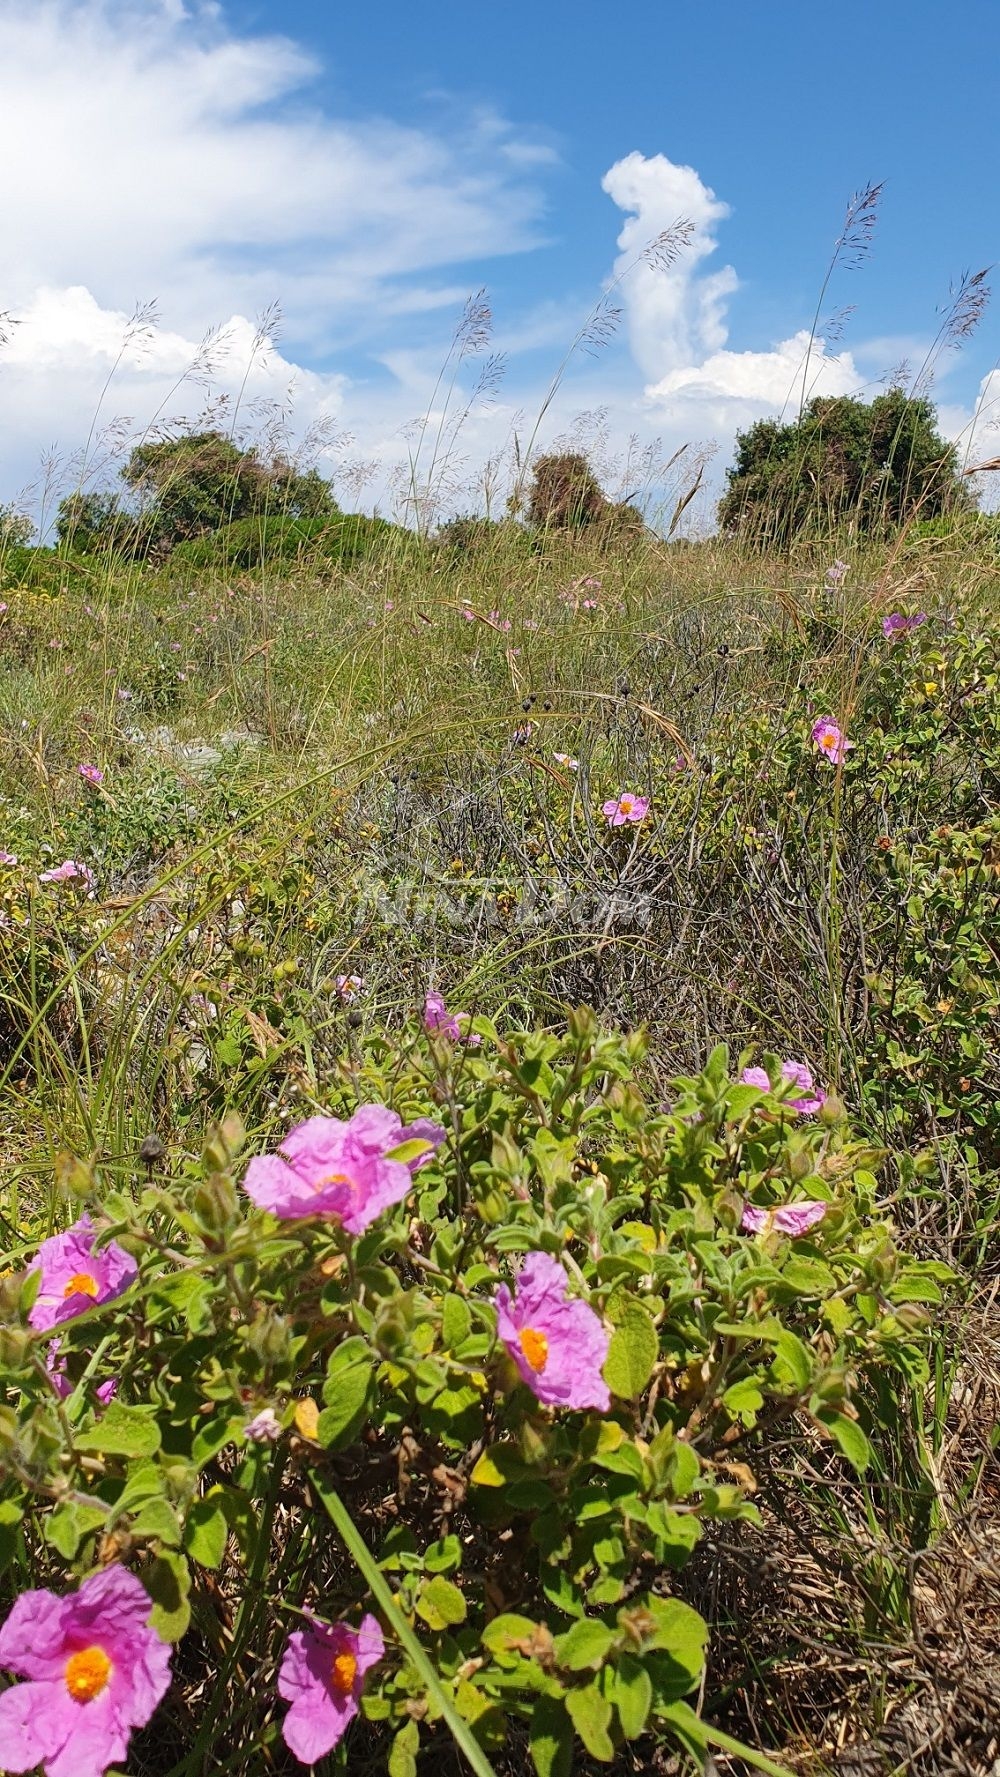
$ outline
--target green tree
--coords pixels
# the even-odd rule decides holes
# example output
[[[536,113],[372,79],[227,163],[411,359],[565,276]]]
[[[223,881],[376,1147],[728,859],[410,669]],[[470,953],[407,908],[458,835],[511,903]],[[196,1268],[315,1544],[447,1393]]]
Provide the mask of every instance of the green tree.
[[[123,500],[111,492],[76,492],[60,503],[56,528],[60,543],[84,553],[108,546],[136,553],[164,555],[182,542],[210,535],[239,520],[256,518],[318,520],[340,515],[330,484],[314,468],[301,473],[283,456],[263,457],[254,448],[243,448],[220,431],[185,434],[136,446],[121,473],[129,495]]]
[[[847,524],[865,535],[894,530],[910,518],[932,519],[946,511],[969,510],[974,502],[958,474],[955,448],[939,435],[934,404],[895,386],[868,403],[856,397],[815,398],[793,423],[762,419],[737,436],[737,453],[718,512],[721,529],[756,543],[785,544],[804,532],[824,533]]]
[[[305,518],[336,516],[338,509],[330,486],[314,469],[301,474],[284,457],[262,458],[253,448],[243,449],[221,432],[190,433],[135,447],[122,473],[127,486],[137,493],[150,544],[163,553],[180,542],[213,532],[236,520],[266,513]]]

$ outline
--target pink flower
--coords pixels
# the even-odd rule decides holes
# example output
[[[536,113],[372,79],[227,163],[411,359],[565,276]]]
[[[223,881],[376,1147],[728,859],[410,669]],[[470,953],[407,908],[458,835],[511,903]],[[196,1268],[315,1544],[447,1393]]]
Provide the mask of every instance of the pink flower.
[[[472,1046],[480,1046],[481,1039],[478,1034],[463,1031],[462,1025],[468,1023],[469,1015],[462,1013],[453,1015],[448,1013],[443,996],[439,993],[432,990],[426,993],[423,1016],[424,1027],[431,1035],[442,1035],[454,1041],[463,1040]]]
[[[259,1412],[244,1426],[243,1435],[246,1440],[259,1443],[271,1443],[277,1441],[281,1435],[282,1427],[273,1409],[268,1406]]]
[[[840,583],[846,576],[849,570],[848,564],[838,559],[827,568],[825,578],[828,586],[834,586]]]
[[[855,743],[847,740],[838,724],[830,718],[821,718],[815,722],[811,731],[811,738],[821,752],[835,764],[839,764],[844,760],[847,751],[852,749]]]
[[[444,1138],[444,1130],[424,1118],[404,1127],[398,1114],[381,1105],[363,1105],[347,1121],[318,1115],[290,1130],[276,1153],[251,1159],[243,1185],[253,1202],[282,1219],[321,1217],[337,1219],[349,1233],[360,1234],[384,1211],[404,1198],[411,1187],[412,1176]],[[427,1144],[420,1156],[406,1162],[391,1159],[392,1150],[414,1139]]]
[[[798,1088],[801,1096],[788,1098],[783,1101],[791,1108],[803,1114],[812,1114],[819,1110],[825,1101],[826,1094],[815,1087],[812,1073],[807,1065],[789,1059],[783,1062],[781,1068],[781,1080]],[[755,1086],[764,1091],[773,1090],[767,1071],[762,1067],[748,1067],[740,1074],[740,1083]]]
[[[116,1242],[95,1250],[96,1237],[89,1215],[85,1214],[63,1234],[55,1235],[43,1241],[30,1272],[41,1272],[41,1285],[29,1315],[29,1324],[36,1329],[46,1329],[71,1319],[93,1306],[117,1297],[131,1285],[137,1274],[137,1262]]]
[[[512,621],[508,618],[502,618],[499,610],[494,610],[489,613],[489,621],[497,627],[508,633],[512,628]]]
[[[95,765],[87,763],[80,763],[77,768],[78,775],[89,784],[97,786],[103,782],[104,772]]]
[[[802,1114],[812,1114],[821,1109],[826,1097],[825,1093],[815,1087],[812,1073],[807,1065],[786,1059],[782,1064],[781,1074],[783,1080],[795,1086],[800,1090],[801,1096],[787,1099],[787,1103]]]
[[[802,1235],[823,1218],[830,1205],[823,1202],[810,1200],[768,1210],[749,1204],[744,1205],[741,1222],[741,1227],[744,1232],[755,1234],[769,1232],[773,1229],[792,1238]]]
[[[463,606],[461,614],[466,621],[475,621],[475,614],[473,610],[467,606]]]
[[[5,866],[15,866],[18,861],[17,856],[5,850],[0,850],[0,865]]]
[[[39,874],[38,882],[59,882],[76,880],[84,882],[89,888],[93,888],[95,881],[94,873],[85,865],[68,858],[60,865]]]
[[[771,1092],[771,1082],[767,1071],[762,1067],[749,1067],[744,1069],[740,1076],[740,1083],[756,1087],[766,1092]]]
[[[352,1004],[359,996],[364,988],[363,978],[357,974],[338,974],[335,979],[336,990],[341,1000],[346,1004]]]
[[[598,601],[596,598],[590,598],[582,600],[582,609],[587,610],[597,609]]]
[[[282,1726],[283,1738],[295,1757],[306,1766],[318,1763],[337,1743],[356,1714],[366,1672],[384,1656],[384,1637],[374,1616],[365,1613],[356,1632],[343,1623],[324,1624],[309,1614],[309,1627],[290,1635],[277,1680],[279,1694],[292,1704]]]
[[[27,1591],[17,1599],[0,1632],[0,1665],[29,1681],[9,1688],[0,1695],[0,1746],[4,1769],[11,1773],[32,1772],[41,1764],[47,1777],[102,1777],[111,1765],[125,1764],[132,1730],[147,1723],[170,1685],[170,1648],[149,1626],[152,1603],[139,1579],[117,1564],[90,1576],[71,1594],[60,1596],[46,1589]]]
[[[579,769],[579,761],[573,757],[563,752],[554,752],[553,757],[557,763],[574,772]]]
[[[920,612],[908,617],[898,612],[886,616],[882,621],[882,627],[883,635],[888,639],[899,633],[908,632],[918,627],[928,620],[926,612]]]
[[[607,1412],[611,1395],[601,1373],[609,1349],[609,1336],[597,1314],[583,1301],[567,1299],[567,1275],[557,1260],[542,1252],[533,1252],[525,1258],[518,1277],[516,1300],[506,1285],[500,1285],[495,1299],[498,1333],[524,1381],[543,1403],[581,1409],[592,1408]]]
[[[602,812],[607,819],[611,827],[620,827],[626,824],[637,824],[645,818],[651,801],[648,797],[637,796],[630,792],[622,792],[618,798],[606,801],[602,806]]]

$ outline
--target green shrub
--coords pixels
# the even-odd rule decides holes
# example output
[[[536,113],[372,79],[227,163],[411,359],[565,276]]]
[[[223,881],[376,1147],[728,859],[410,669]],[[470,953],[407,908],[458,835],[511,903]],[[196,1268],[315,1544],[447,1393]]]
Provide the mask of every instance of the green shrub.
[[[339,1214],[369,1224],[352,1236],[334,1213],[285,1222],[246,1205],[236,1158],[243,1134],[232,1118],[211,1135],[200,1160],[152,1143],[133,1198],[88,1161],[62,1161],[62,1183],[138,1270],[126,1292],[103,1299],[99,1253],[77,1313],[29,1320],[40,1272],[16,1272],[3,1282],[0,1534],[9,1597],[34,1584],[64,1590],[98,1563],[125,1561],[147,1586],[157,1634],[186,1648],[174,1662],[201,1694],[195,1714],[174,1713],[157,1743],[172,1759],[239,1756],[248,1769],[275,1735],[274,1672],[303,1608],[355,1626],[364,1605],[378,1610],[388,1645],[361,1702],[368,1740],[396,1771],[449,1728],[473,1749],[528,1748],[538,1776],[571,1768],[579,1746],[601,1762],[648,1733],[705,1754],[714,1734],[686,1702],[703,1679],[707,1625],[670,1585],[714,1520],[755,1520],[747,1465],[774,1440],[810,1451],[825,1442],[863,1473],[879,1430],[877,1381],[891,1401],[926,1377],[922,1329],[946,1272],[903,1257],[877,1201],[871,1151],[853,1141],[834,1101],[814,1120],[795,1115],[787,1091],[733,1083],[721,1047],[701,1075],[674,1081],[669,1108],[646,1103],[639,1081],[644,1039],[603,1033],[589,1012],[571,1012],[564,1034],[473,1026],[480,1043],[410,1033],[399,1048],[373,1037],[311,1110],[343,1117],[365,1103],[385,1103],[417,1128],[393,1136],[395,1206],[365,1212],[368,1173],[359,1159],[338,1162],[317,1190],[353,1180]],[[529,1328],[513,1345],[497,1337],[497,1287],[540,1253],[600,1330],[596,1357]],[[546,1403],[548,1364],[604,1380],[610,1407],[582,1412]],[[822,1219],[794,1239],[772,1217],[788,1200],[814,1200]],[[244,1598],[234,1632],[216,1607],[221,1587]],[[746,1203],[772,1218],[757,1236],[740,1232]],[[15,1268],[36,1259],[28,1238],[7,1253]]]

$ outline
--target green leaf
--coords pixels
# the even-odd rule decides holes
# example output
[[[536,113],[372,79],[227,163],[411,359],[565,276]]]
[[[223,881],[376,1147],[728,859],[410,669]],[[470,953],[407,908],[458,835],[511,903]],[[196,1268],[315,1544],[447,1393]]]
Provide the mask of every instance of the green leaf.
[[[408,1165],[412,1162],[433,1151],[434,1144],[423,1138],[412,1138],[387,1151],[384,1155],[385,1159]]]
[[[176,1511],[162,1495],[150,1499],[141,1506],[130,1525],[130,1534],[137,1538],[155,1538],[172,1547],[181,1545],[182,1529]]]
[[[571,1777],[573,1762],[573,1728],[564,1703],[554,1697],[542,1693],[536,1701],[531,1720],[529,1745],[537,1777]]]
[[[735,1419],[741,1420],[748,1428],[754,1424],[757,1413],[764,1404],[764,1397],[756,1382],[751,1378],[746,1378],[735,1383],[724,1392],[722,1400],[727,1412]]]
[[[565,1698],[566,1707],[577,1733],[591,1756],[601,1762],[611,1763],[614,1758],[614,1747],[608,1731],[612,1717],[611,1705],[596,1684],[568,1691]]]
[[[23,1510],[12,1501],[0,1501],[0,1574],[7,1568],[17,1556],[19,1540],[19,1530],[23,1517]]]
[[[432,1574],[453,1571],[461,1565],[461,1543],[456,1535],[449,1535],[428,1546],[424,1560],[425,1569]]]
[[[490,1621],[483,1630],[481,1638],[482,1643],[491,1653],[508,1652],[522,1642],[532,1642],[540,1627],[534,1620],[516,1613],[502,1613]]]
[[[775,1339],[777,1367],[787,1373],[788,1377],[801,1392],[807,1389],[811,1382],[813,1370],[813,1358],[808,1346],[795,1334],[787,1330],[782,1330]]]
[[[782,1282],[800,1295],[811,1296],[824,1296],[833,1292],[836,1287],[836,1280],[830,1267],[821,1261],[795,1255],[790,1258],[781,1270]]]
[[[180,1642],[188,1627],[191,1613],[188,1599],[191,1583],[191,1576],[188,1563],[184,1556],[172,1550],[164,1550],[140,1576],[154,1606],[150,1618],[150,1625],[161,1638],[170,1642]]]
[[[411,1719],[397,1732],[390,1750],[387,1766],[388,1777],[417,1777],[417,1766],[416,1757],[419,1747],[419,1729],[416,1721]]]
[[[244,1418],[223,1414],[204,1423],[192,1441],[192,1460],[198,1468],[204,1467],[220,1450],[240,1436],[245,1422]]]
[[[229,1533],[229,1525],[218,1493],[210,1493],[203,1498],[196,1500],[188,1511],[184,1533],[185,1548],[192,1559],[202,1567],[213,1569],[218,1568],[222,1561]]]
[[[51,1512],[45,1521],[45,1540],[69,1562],[75,1558],[79,1545],[90,1531],[108,1525],[108,1509],[65,1500]]]
[[[432,1630],[439,1631],[463,1622],[466,1616],[466,1602],[460,1588],[438,1574],[422,1586],[415,1605],[416,1612]]]
[[[555,1639],[555,1656],[558,1664],[568,1671],[579,1671],[589,1668],[596,1669],[602,1665],[615,1640],[614,1633],[603,1622],[593,1619],[583,1619],[573,1624],[570,1629]]]
[[[817,1416],[833,1438],[841,1452],[860,1475],[865,1471],[873,1459],[873,1451],[867,1436],[857,1422],[843,1414],[830,1411],[821,1413]]]
[[[645,1729],[652,1703],[652,1684],[647,1668],[633,1655],[623,1653],[614,1672],[611,1687],[611,1699],[617,1711],[624,1736],[630,1740],[639,1737]]]
[[[453,1350],[464,1342],[471,1330],[472,1320],[470,1309],[463,1298],[453,1293],[447,1293],[443,1301],[442,1324],[442,1339],[446,1348]]]
[[[329,1360],[323,1391],[325,1407],[319,1416],[317,1431],[319,1442],[328,1450],[350,1441],[355,1436],[367,1408],[373,1375],[373,1353],[364,1338],[357,1336],[344,1340]]]
[[[113,1400],[93,1428],[76,1436],[76,1447],[81,1451],[132,1457],[150,1456],[159,1449],[161,1440],[159,1428],[155,1422],[155,1407],[132,1406]]]
[[[612,1336],[607,1358],[603,1367],[603,1376],[612,1392],[621,1398],[631,1400],[638,1396],[647,1385],[658,1357],[659,1347],[656,1327],[646,1310],[639,1304],[630,1302]]]

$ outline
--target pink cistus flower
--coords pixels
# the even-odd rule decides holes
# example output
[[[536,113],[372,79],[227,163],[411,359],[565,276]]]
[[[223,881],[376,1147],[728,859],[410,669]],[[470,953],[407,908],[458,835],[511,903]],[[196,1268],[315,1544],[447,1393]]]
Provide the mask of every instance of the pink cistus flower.
[[[650,798],[635,795],[630,792],[622,792],[617,799],[610,799],[602,805],[602,812],[611,827],[617,828],[627,824],[637,824],[646,817],[650,804]]]
[[[799,1090],[800,1096],[789,1098],[786,1102],[797,1111],[803,1114],[813,1114],[822,1108],[826,1096],[823,1091],[815,1087],[813,1076],[807,1064],[786,1060],[782,1063],[781,1076],[784,1081],[794,1086]]]
[[[791,1108],[803,1114],[813,1114],[821,1108],[825,1101],[825,1093],[815,1087],[812,1073],[806,1064],[787,1059],[781,1065],[781,1080],[798,1088],[800,1096],[786,1099],[785,1103]],[[764,1067],[745,1067],[740,1076],[740,1083],[756,1087],[765,1092],[772,1091],[771,1081]]]
[[[95,879],[94,874],[87,866],[72,859],[67,859],[62,864],[40,873],[38,879],[40,883],[74,881],[82,881],[90,888],[94,887]]]
[[[335,979],[335,988],[340,999],[346,1004],[351,1004],[355,1002],[363,990],[364,983],[362,977],[357,974],[338,974]]]
[[[495,1299],[498,1333],[523,1379],[542,1403],[578,1409],[594,1408],[606,1412],[610,1404],[610,1391],[601,1373],[609,1349],[609,1336],[597,1314],[584,1301],[567,1299],[568,1278],[561,1264],[546,1253],[534,1252],[526,1257],[516,1280],[516,1298],[505,1284],[500,1286]]]
[[[909,632],[923,624],[929,619],[927,613],[921,612],[908,616],[898,612],[894,612],[882,619],[882,631],[885,638],[890,639],[898,634]]]
[[[254,1203],[281,1219],[326,1218],[337,1220],[352,1234],[361,1234],[384,1210],[401,1201],[410,1189],[413,1175],[444,1138],[444,1129],[424,1118],[404,1127],[398,1114],[379,1104],[361,1106],[348,1121],[326,1116],[313,1117],[289,1131],[276,1154],[256,1157],[249,1162],[243,1187]],[[392,1150],[416,1139],[427,1144],[420,1154],[407,1162],[391,1159]]]
[[[811,738],[822,754],[835,764],[839,764],[845,759],[847,751],[853,749],[855,743],[848,740],[837,723],[830,718],[820,718],[814,724],[811,731]]]
[[[489,613],[489,622],[505,632],[509,632],[512,628],[512,620],[501,616],[500,610],[494,610]]]
[[[279,1671],[277,1686],[280,1696],[292,1705],[281,1727],[284,1740],[296,1758],[305,1765],[315,1765],[339,1742],[351,1720],[357,1715],[365,1675],[384,1655],[384,1635],[372,1614],[364,1614],[357,1632],[344,1623],[325,1624],[308,1613],[308,1628],[291,1634]]]
[[[136,1278],[138,1267],[131,1255],[114,1241],[95,1249],[96,1235],[89,1215],[85,1214],[65,1232],[51,1237],[42,1242],[29,1273],[41,1272],[40,1287],[29,1314],[29,1324],[36,1329],[46,1329],[71,1319],[93,1306],[115,1298],[126,1290]]]
[[[147,1724],[170,1685],[170,1647],[148,1626],[153,1605],[140,1580],[118,1564],[88,1577],[72,1594],[60,1596],[46,1589],[30,1590],[18,1598],[0,1630],[0,1665],[28,1682],[11,1686],[0,1695],[0,1758],[6,1773],[27,1773],[42,1767],[47,1777],[102,1777],[110,1766],[125,1764],[132,1730]]]
[[[437,991],[431,990],[426,994],[423,1012],[424,1027],[429,1034],[443,1036],[455,1041],[464,1041],[472,1046],[479,1046],[481,1042],[479,1035],[462,1028],[469,1023],[469,1014],[449,1014],[443,996]]]
[[[77,772],[81,779],[93,786],[98,786],[104,781],[104,772],[94,764],[88,763],[80,763],[77,768]]]
[[[18,859],[16,855],[4,850],[0,850],[0,866],[16,866]]]
[[[744,1207],[741,1220],[741,1227],[744,1232],[756,1234],[769,1232],[773,1229],[791,1238],[800,1237],[823,1218],[830,1205],[816,1200],[809,1200],[766,1210],[748,1203]]]
[[[571,771],[578,771],[579,767],[579,761],[575,758],[563,752],[554,752],[553,757],[557,763]]]

